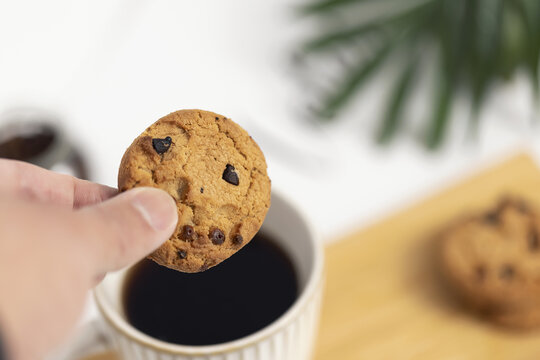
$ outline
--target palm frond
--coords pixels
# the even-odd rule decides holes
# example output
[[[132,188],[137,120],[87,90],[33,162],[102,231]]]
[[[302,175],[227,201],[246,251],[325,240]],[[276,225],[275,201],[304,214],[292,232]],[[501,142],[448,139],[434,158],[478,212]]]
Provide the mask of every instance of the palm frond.
[[[438,88],[430,124],[426,133],[425,144],[430,149],[436,149],[441,145],[448,122],[451,110],[454,93],[454,81],[446,75],[442,75],[440,80],[438,83]]]
[[[387,110],[384,115],[380,129],[377,136],[378,143],[387,143],[392,140],[399,128],[399,126],[403,117],[404,106],[415,80],[419,64],[419,59],[415,56],[410,56],[408,63],[405,67],[403,67],[401,75],[396,80],[395,86],[389,96]]]
[[[477,129],[480,110],[486,98],[489,87],[493,80],[491,75],[497,66],[497,61],[501,46],[501,28],[500,24],[502,20],[503,6],[503,0],[478,0],[475,22],[475,27],[472,33],[473,37],[468,59],[469,69],[467,73],[471,97],[471,114],[470,129],[476,133]],[[482,12],[477,10],[482,8]]]
[[[300,11],[306,14],[311,14],[316,13],[323,12],[346,5],[355,4],[368,1],[374,1],[372,0],[323,0],[314,3],[306,5],[301,7]]]
[[[368,60],[357,60],[357,66],[343,70],[341,82],[322,99],[319,114],[320,119],[329,119],[337,115],[359,92],[371,76],[381,68],[389,56],[407,59],[414,59],[401,64],[387,98],[386,110],[382,114],[377,138],[380,143],[386,143],[395,137],[403,121],[403,112],[410,93],[415,90],[414,81],[417,73],[421,75],[416,64],[425,59],[421,53],[412,56],[413,49],[431,47],[439,60],[435,65],[435,94],[429,121],[425,130],[424,142],[428,148],[438,148],[442,143],[449,123],[456,92],[465,90],[469,96],[472,118],[470,130],[477,129],[480,111],[491,90],[492,85],[508,79],[519,69],[526,69],[538,104],[540,106],[540,0],[378,0],[377,4],[395,5],[394,11],[386,12],[379,6],[380,13],[366,20],[363,11],[375,9],[376,0],[319,0],[303,7],[303,13],[324,20],[323,24],[333,24],[333,29],[322,32],[303,47],[306,56],[332,55],[336,49],[354,50],[367,44],[373,45],[373,39],[381,38],[378,48]],[[335,18],[336,14],[348,14],[342,25]],[[398,34],[407,34],[395,42]],[[358,13],[358,19],[355,23],[354,12]]]
[[[503,1],[503,17],[501,25],[501,44],[502,50],[499,55],[499,72],[505,79],[509,79],[514,75],[515,71],[523,60],[524,39],[526,35],[523,22],[517,13],[512,1]]]
[[[532,85],[535,97],[535,101],[537,101],[540,93],[539,63],[540,59],[540,38],[538,35],[540,28],[540,1],[524,1],[526,2],[517,1],[513,3],[524,27],[526,35],[524,53],[526,67],[530,74],[531,85]]]
[[[380,67],[392,49],[392,42],[388,42],[379,49],[371,58],[364,62],[362,62],[343,78],[342,82],[336,87],[336,91],[325,100],[322,107],[318,112],[321,117],[327,119],[333,118],[336,114],[350,99],[354,95],[356,91],[364,85],[369,77]]]
[[[394,27],[399,27],[419,21],[423,18],[425,10],[429,7],[425,4],[421,4],[416,7],[412,7],[406,11],[397,13],[384,18],[384,20],[376,19],[371,20],[353,27],[331,32],[318,37],[306,43],[303,49],[307,52],[311,52],[324,50],[330,46],[336,45],[353,41],[360,39],[364,36],[376,32],[383,32]]]

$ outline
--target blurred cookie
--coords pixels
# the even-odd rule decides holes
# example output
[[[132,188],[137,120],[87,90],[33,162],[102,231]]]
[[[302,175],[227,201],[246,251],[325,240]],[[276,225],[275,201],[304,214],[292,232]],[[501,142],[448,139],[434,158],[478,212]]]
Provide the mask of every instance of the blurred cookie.
[[[502,323],[519,323],[529,311],[537,313],[540,308],[540,217],[531,207],[521,200],[508,198],[500,202],[496,208],[486,213],[462,220],[447,230],[442,237],[442,264],[444,272],[458,292],[474,307]],[[538,316],[531,322],[540,324],[540,316]]]
[[[200,110],[181,110],[163,117],[146,129],[125,152],[119,169],[118,188],[123,191],[139,186],[157,187],[167,191],[177,202],[179,219],[177,227],[170,239],[151,255],[151,259],[164,266],[185,272],[196,272],[203,271],[222,262],[247,244],[259,230],[270,206],[270,181],[264,156],[257,144],[240,126],[222,115]]]
[[[505,327],[523,330],[527,330],[539,327],[540,325],[540,306],[535,306],[533,307],[518,308],[512,310],[495,312],[487,315],[488,319],[504,327]]]

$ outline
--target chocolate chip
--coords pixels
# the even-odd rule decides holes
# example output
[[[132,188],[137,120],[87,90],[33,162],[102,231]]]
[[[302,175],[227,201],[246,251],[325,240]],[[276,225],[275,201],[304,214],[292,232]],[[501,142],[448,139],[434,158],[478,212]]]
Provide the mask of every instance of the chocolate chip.
[[[182,238],[185,240],[193,240],[194,238],[195,232],[193,227],[189,225],[185,225],[183,228],[182,233]]]
[[[539,236],[537,231],[533,228],[531,228],[528,235],[528,246],[529,250],[534,252],[539,250],[540,242]]]
[[[486,275],[486,269],[484,266],[480,265],[478,265],[475,269],[475,273],[477,280],[481,282],[485,279]]]
[[[218,119],[219,121],[219,117],[215,117],[216,122]]]
[[[233,245],[238,245],[242,244],[243,240],[243,239],[242,235],[238,234],[236,235],[232,238],[232,241]]]
[[[484,219],[484,223],[485,222],[491,225],[495,225],[499,223],[499,213],[496,211],[492,211],[485,215]]]
[[[202,265],[201,266],[199,270],[200,272],[204,272],[204,271],[208,270],[209,266],[207,263],[205,263]]]
[[[180,259],[185,259],[187,256],[187,252],[183,250],[179,250],[178,253],[177,253]]]
[[[200,189],[201,194],[202,193],[204,193],[204,189],[202,186]]]
[[[508,265],[504,265],[500,270],[499,274],[500,278],[506,280],[510,280],[514,277],[515,273],[515,271],[514,266],[506,264]]]
[[[235,171],[235,167],[229,164],[227,164],[222,176],[222,179],[231,184],[237,186],[239,185],[239,179],[238,175]]]
[[[216,245],[220,245],[224,242],[225,238],[225,236],[223,232],[219,229],[216,228],[212,230],[210,234],[211,241]]]
[[[158,154],[162,154],[166,152],[170,147],[172,141],[171,137],[167,136],[166,138],[162,139],[157,138],[153,139],[152,138],[152,143],[153,147],[156,151]]]

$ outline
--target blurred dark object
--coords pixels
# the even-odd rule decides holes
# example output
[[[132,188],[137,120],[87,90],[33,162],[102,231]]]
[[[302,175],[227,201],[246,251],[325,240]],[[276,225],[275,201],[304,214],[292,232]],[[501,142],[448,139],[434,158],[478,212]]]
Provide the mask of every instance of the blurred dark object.
[[[0,157],[10,159],[28,161],[46,151],[52,144],[55,138],[55,130],[48,125],[44,124],[28,124],[26,129],[19,129],[12,125],[2,129],[2,135],[0,135]]]
[[[40,110],[25,108],[9,110],[0,116],[0,158],[13,159],[28,162],[49,169],[60,166],[65,166],[69,172],[78,177],[84,179],[89,178],[86,162],[79,150],[72,146],[65,135],[57,124],[58,122],[56,118]]]
[[[481,107],[494,84],[507,80],[515,74],[517,69],[524,69],[530,80],[536,102],[539,94],[540,19],[540,1],[533,0],[320,0],[304,6],[301,12],[314,18],[320,22],[320,34],[304,46],[301,56],[305,58],[334,58],[338,63],[345,52],[350,61],[345,66],[341,64],[339,78],[330,91],[324,91],[319,107],[314,111],[319,119],[331,119],[337,116],[344,107],[382,66],[390,62],[398,71],[394,76],[377,136],[379,142],[386,143],[393,139],[405,122],[405,107],[416,85],[416,79],[430,70],[430,66],[434,66],[434,87],[428,125],[423,131],[423,142],[429,148],[438,148],[444,139],[454,100],[458,91],[463,91],[471,105],[470,131],[476,130]],[[316,69],[311,76],[320,75]]]

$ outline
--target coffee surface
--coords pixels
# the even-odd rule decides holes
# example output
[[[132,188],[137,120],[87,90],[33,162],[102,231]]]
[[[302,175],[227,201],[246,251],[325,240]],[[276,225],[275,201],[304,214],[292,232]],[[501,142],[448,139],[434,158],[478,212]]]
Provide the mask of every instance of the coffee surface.
[[[0,158],[14,159],[26,161],[45,152],[51,146],[55,139],[55,133],[53,129],[48,127],[42,127],[33,134],[15,135],[9,138],[0,141]]]
[[[144,260],[129,271],[125,284],[123,298],[126,317],[133,326],[152,337],[168,342],[186,345],[207,345],[228,342],[251,334],[270,324],[285,312],[294,302],[298,294],[297,278],[292,264],[289,258],[273,240],[265,235],[257,234],[254,239],[239,252],[219,265],[204,272],[191,274],[183,273],[163,267],[150,260]]]

